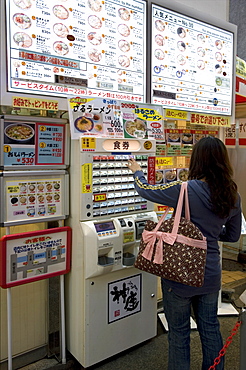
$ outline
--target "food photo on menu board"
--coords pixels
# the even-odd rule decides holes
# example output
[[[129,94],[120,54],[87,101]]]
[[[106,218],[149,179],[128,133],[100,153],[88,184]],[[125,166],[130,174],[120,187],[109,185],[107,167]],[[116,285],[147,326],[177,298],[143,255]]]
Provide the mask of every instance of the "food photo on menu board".
[[[72,98],[72,97],[68,99],[68,105],[70,126],[71,138],[76,139],[84,135],[89,136],[94,136],[113,137],[123,138],[123,127],[119,103],[117,100],[96,98],[78,98],[80,97]]]
[[[85,95],[102,96],[102,92],[118,93],[118,99],[130,100],[134,97],[143,102],[145,93],[146,13],[146,2],[141,0],[133,0],[129,2],[113,0],[109,1],[93,0],[61,0],[57,2],[46,0],[7,0],[7,17],[10,21],[7,27],[10,48],[8,50],[9,57],[10,89],[20,90],[20,81],[22,92],[28,90],[48,95]]]
[[[0,131],[2,135],[3,131],[3,166],[26,165],[35,165],[35,128],[35,124],[30,123],[10,121],[11,122],[4,122],[4,124]]]
[[[188,172],[189,172],[188,168],[181,168],[175,169],[177,168],[167,169],[161,169],[157,168],[155,174],[155,184],[169,183],[170,182],[178,180],[183,181],[187,181],[188,179]]]
[[[167,170],[161,169],[157,169],[155,173],[155,179],[156,179],[155,183],[158,184],[167,183],[178,180],[177,179],[177,173],[176,169],[165,169]]]
[[[64,165],[65,147],[64,141],[65,135],[65,128],[64,124],[48,123],[34,123],[18,121],[12,120],[14,121],[4,121],[4,125],[0,129],[3,139],[3,165],[8,166],[51,165]]]
[[[34,145],[35,143],[35,124],[25,123],[21,123],[17,122],[13,123],[6,123],[5,121],[4,128],[4,144],[8,144],[29,145]]]
[[[207,112],[227,115],[231,115],[232,106],[233,72],[233,33],[198,20],[167,9],[163,7],[152,4],[152,39],[151,43],[152,73],[152,98],[151,102],[155,104],[162,104],[164,107],[172,105],[173,108],[185,110],[190,109],[194,111]]]
[[[95,98],[81,98],[68,98],[68,104],[71,136],[73,140],[83,135],[92,136],[97,136],[117,138],[132,138],[143,139],[147,138],[164,139],[164,129],[162,107],[158,106],[125,102],[118,100]]]
[[[14,221],[32,218],[52,216],[61,214],[62,210],[62,192],[61,194],[62,186],[62,182],[60,178],[54,179],[45,178],[41,179],[33,179],[29,178],[21,179],[6,181],[6,196],[7,202],[6,207],[7,217],[8,221]]]
[[[138,104],[126,102],[120,102],[120,106],[122,115],[124,131],[124,138],[135,138],[144,139],[146,138],[163,139],[164,137],[163,111],[161,106],[144,104]]]

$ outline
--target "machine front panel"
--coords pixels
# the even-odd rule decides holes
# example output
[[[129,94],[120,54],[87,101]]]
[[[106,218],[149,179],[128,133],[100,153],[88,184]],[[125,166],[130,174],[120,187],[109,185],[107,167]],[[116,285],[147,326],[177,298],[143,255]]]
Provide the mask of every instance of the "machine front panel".
[[[146,177],[148,173],[148,157],[154,154],[153,149],[151,151],[147,149],[148,145],[152,145],[152,141],[125,139],[125,150],[123,150],[124,145],[119,140],[98,138],[88,138],[89,146],[85,147],[82,142],[81,157],[81,215],[80,217],[81,221],[99,218],[111,217],[115,215],[133,213],[153,210],[153,205],[149,202],[138,195],[134,188],[134,180],[131,171],[127,168],[127,163],[130,158],[134,157],[141,166]],[[115,141],[117,141],[119,151],[107,152],[115,148]],[[139,149],[137,152],[131,151],[131,147]],[[82,139],[86,142],[86,138]],[[89,144],[93,142],[95,145]]]

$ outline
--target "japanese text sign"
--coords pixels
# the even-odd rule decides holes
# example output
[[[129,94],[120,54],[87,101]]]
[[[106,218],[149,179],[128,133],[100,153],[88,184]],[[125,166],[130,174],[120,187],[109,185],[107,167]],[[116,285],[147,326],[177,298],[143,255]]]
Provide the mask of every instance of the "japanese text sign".
[[[59,275],[65,274],[70,271],[71,257],[71,233],[72,231],[70,227],[56,228],[3,236],[0,240],[0,285],[3,289],[48,278]]]

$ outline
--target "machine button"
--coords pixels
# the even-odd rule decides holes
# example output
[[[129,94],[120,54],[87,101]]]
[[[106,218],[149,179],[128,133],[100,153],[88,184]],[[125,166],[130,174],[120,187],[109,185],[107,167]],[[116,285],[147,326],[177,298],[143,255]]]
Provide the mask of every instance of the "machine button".
[[[128,226],[131,227],[133,226],[133,222],[132,221],[128,221]]]
[[[90,207],[90,204],[87,204],[86,207],[88,209],[90,209],[91,205]]]
[[[124,219],[120,219],[119,221],[121,226],[124,227],[126,226],[126,223]]]

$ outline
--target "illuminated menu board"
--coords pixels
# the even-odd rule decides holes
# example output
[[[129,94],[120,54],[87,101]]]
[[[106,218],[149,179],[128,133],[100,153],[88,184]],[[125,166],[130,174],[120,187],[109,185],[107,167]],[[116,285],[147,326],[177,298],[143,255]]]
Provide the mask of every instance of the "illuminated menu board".
[[[233,32],[222,29],[159,6],[152,4],[152,43],[151,60],[152,58],[151,86],[152,102],[158,104],[183,110],[190,110],[200,112],[209,112],[215,114],[232,115],[233,75]]]
[[[145,98],[146,8],[146,2],[141,0],[132,0],[128,2],[121,0],[11,0],[7,0],[7,20],[8,82],[10,91],[15,91],[48,95],[65,96],[69,95],[103,97],[144,102]]]

